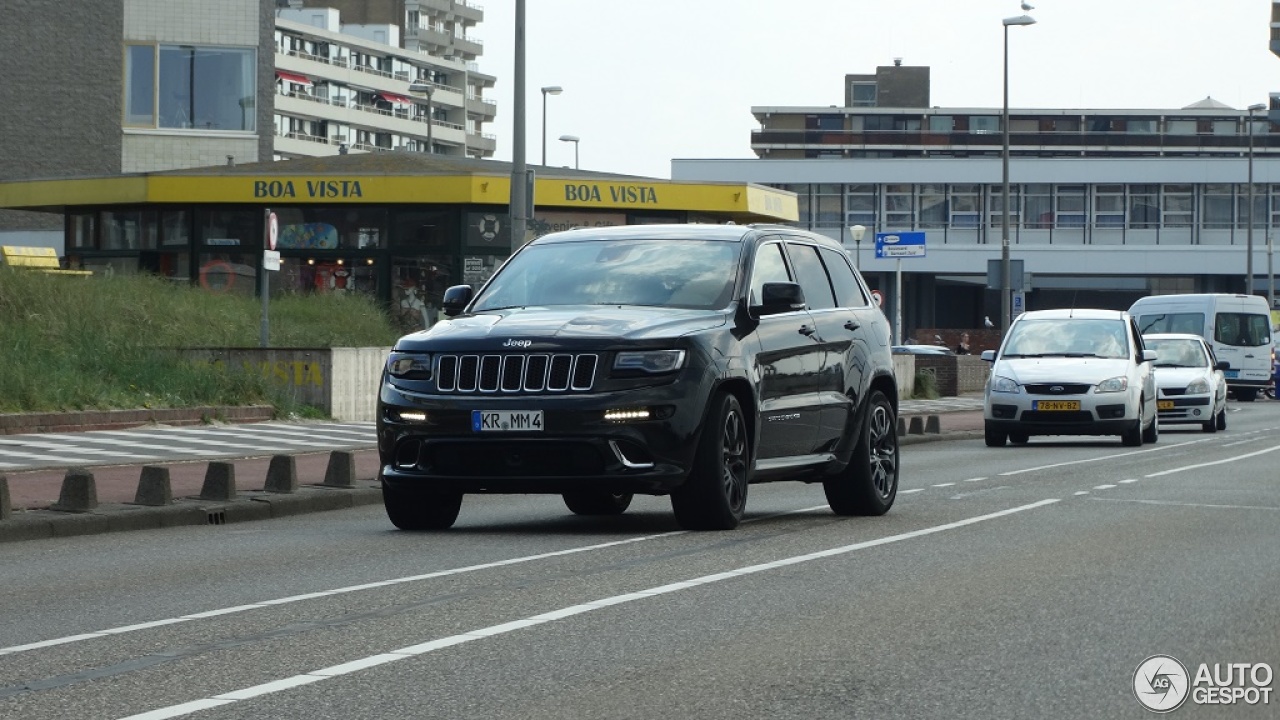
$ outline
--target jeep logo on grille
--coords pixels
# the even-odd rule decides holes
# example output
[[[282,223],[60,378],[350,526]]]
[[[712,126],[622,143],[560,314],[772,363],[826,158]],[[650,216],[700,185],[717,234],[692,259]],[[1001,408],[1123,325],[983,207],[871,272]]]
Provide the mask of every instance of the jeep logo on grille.
[[[523,340],[509,339],[501,345],[504,347],[513,347],[526,348],[531,347],[533,341],[527,340]]]

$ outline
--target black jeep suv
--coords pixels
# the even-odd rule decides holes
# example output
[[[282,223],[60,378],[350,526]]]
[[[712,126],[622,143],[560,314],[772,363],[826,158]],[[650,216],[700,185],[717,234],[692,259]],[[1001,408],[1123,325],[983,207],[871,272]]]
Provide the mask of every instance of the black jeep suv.
[[[465,285],[450,287],[443,299],[446,320],[398,340],[385,365],[376,413],[384,507],[393,525],[408,530],[448,528],[455,522],[464,493],[556,493],[578,515],[611,515],[625,512],[634,494],[670,495],[677,523],[688,529],[731,529],[742,520],[749,483],[788,479],[822,483],[832,511],[842,515],[881,515],[891,507],[898,489],[897,392],[886,321],[841,246],[828,238],[781,226],[645,225],[571,230],[539,237],[516,252],[478,292]]]

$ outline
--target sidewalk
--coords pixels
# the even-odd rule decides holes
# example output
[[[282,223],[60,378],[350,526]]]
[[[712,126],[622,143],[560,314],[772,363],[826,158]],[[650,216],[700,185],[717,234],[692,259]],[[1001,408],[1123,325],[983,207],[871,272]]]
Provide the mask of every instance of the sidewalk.
[[[61,467],[1,474],[0,489],[0,542],[192,524],[222,524],[381,503],[381,492],[377,482],[378,460],[376,447],[352,451],[354,465],[353,488],[324,485],[332,454],[327,452],[291,453],[297,480],[296,493],[266,492],[272,456],[259,456],[224,460],[234,466],[234,500],[200,500],[210,461],[187,461],[166,463],[92,466],[79,469],[92,473],[92,493],[77,492],[71,505],[81,511],[52,510],[62,499],[70,468]],[[902,401],[900,411],[900,445],[905,447],[924,442],[981,437],[983,423],[980,398],[965,397]],[[144,467],[166,469],[173,502],[164,506],[136,505]]]

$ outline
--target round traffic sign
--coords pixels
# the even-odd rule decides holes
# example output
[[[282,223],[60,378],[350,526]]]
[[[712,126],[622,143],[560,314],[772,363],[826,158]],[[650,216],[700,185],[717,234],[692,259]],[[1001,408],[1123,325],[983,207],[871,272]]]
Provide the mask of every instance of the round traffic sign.
[[[277,214],[271,211],[268,216],[268,245],[270,250],[275,250],[276,248],[279,231],[279,226]]]
[[[879,308],[883,308],[884,304],[884,297],[880,290],[872,290],[871,293],[873,299]]]

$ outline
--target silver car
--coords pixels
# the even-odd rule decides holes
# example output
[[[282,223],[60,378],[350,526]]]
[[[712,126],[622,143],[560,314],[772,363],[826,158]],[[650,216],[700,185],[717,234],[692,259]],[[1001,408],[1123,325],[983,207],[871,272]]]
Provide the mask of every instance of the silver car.
[[[1155,379],[1158,390],[1158,416],[1161,424],[1200,424],[1204,432],[1212,433],[1226,428],[1226,412],[1227,384],[1224,371],[1230,368],[1230,362],[1218,360],[1202,336],[1195,334],[1161,333],[1143,335],[1144,344],[1157,352],[1158,359],[1155,363]]]
[[[985,442],[990,447],[1002,447],[1008,440],[1021,445],[1034,435],[1119,435],[1126,446],[1138,446],[1158,440],[1157,398],[1153,367],[1157,352],[1147,349],[1130,314],[1122,311],[1089,309],[1065,309],[1024,312],[1013,322],[998,351],[983,351],[982,358],[994,364],[984,394]]]

